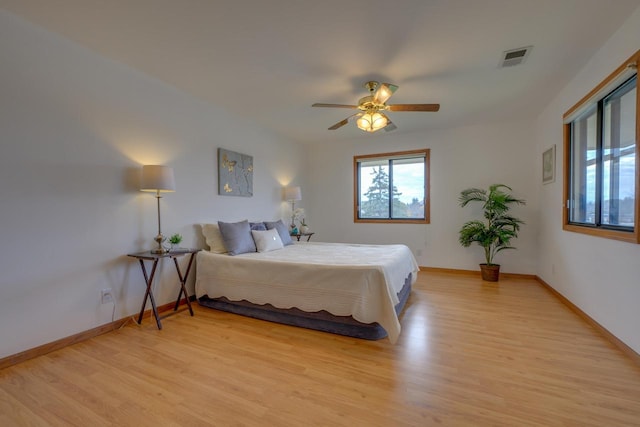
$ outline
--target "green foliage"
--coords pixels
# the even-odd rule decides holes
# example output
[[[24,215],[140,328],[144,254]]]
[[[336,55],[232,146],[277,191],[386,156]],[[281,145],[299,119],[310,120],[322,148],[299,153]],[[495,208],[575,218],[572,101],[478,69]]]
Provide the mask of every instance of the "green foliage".
[[[180,244],[182,240],[182,236],[180,234],[176,233],[169,237],[168,242],[174,245]]]
[[[362,201],[362,216],[369,218],[389,218],[389,176],[386,171],[382,166],[378,166],[378,169],[374,168],[371,173],[372,177],[372,184],[364,195],[367,199]],[[407,205],[400,201],[399,196],[403,194],[397,191],[397,187],[393,186],[392,190],[393,204],[393,209],[396,217],[408,217],[408,213],[402,214],[407,211]]]
[[[487,265],[493,265],[494,256],[499,252],[506,249],[515,249],[510,243],[511,239],[517,237],[520,227],[524,222],[508,214],[511,206],[515,204],[524,205],[525,201],[514,197],[501,189],[512,191],[511,187],[501,184],[495,184],[490,186],[488,191],[483,189],[471,188],[462,191],[459,198],[460,207],[464,207],[471,202],[482,202],[484,212],[483,214],[485,221],[475,220],[465,223],[460,230],[459,242],[465,247],[469,247],[474,241],[484,248]]]

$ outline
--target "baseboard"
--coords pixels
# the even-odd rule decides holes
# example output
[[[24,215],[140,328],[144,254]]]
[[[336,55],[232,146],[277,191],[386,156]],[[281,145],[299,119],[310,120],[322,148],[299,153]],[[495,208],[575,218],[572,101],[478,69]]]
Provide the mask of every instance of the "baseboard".
[[[636,363],[640,366],[640,355],[600,324],[583,311],[541,278],[535,275],[535,279],[571,310],[584,320],[624,353],[628,356]]]
[[[473,270],[455,269],[445,268],[431,267],[419,266],[420,271],[451,274],[470,276],[480,276],[480,270]],[[531,279],[536,279],[538,276],[531,274],[507,273],[500,272],[500,277],[508,278]]]
[[[51,352],[61,349],[68,346],[118,329],[130,322],[135,322],[134,317],[137,317],[138,313],[133,316],[128,316],[83,332],[78,333],[13,355],[0,359],[0,370]],[[171,302],[158,307],[158,312],[163,313],[174,308],[176,302]],[[152,316],[152,310],[150,309],[143,314],[143,320]],[[183,297],[180,304],[187,303]],[[190,300],[196,300],[192,296]]]

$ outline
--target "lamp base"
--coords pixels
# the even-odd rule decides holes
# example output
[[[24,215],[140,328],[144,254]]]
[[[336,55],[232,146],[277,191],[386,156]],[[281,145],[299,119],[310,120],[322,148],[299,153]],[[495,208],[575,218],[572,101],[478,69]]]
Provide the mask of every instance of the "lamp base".
[[[153,249],[149,252],[156,254],[162,254],[167,253],[170,251],[164,247],[163,243],[166,239],[166,237],[160,233],[154,238],[154,239],[158,245],[157,249]]]

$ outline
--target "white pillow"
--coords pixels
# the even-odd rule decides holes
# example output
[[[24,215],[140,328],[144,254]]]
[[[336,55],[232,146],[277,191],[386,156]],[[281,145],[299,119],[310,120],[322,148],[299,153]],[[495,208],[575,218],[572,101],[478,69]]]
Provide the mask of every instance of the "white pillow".
[[[222,254],[227,253],[225,245],[217,223],[213,224],[201,224],[202,233],[205,238],[206,243],[210,248],[210,252]]]
[[[251,232],[258,252],[266,252],[281,249],[284,247],[283,243],[276,229],[273,229],[264,231],[252,230]]]

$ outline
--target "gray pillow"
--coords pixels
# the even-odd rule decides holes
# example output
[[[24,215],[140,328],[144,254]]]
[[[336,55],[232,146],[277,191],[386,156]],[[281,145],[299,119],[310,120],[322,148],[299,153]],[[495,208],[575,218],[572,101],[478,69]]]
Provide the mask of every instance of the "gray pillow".
[[[267,229],[264,223],[265,222],[250,222],[250,229],[253,231],[266,231]]]
[[[268,230],[276,228],[284,246],[293,244],[293,242],[291,239],[288,228],[282,221],[283,220],[279,220],[274,222],[269,222],[265,221],[264,223]]]
[[[224,244],[230,256],[251,252],[256,252],[256,247],[251,232],[250,226],[247,220],[234,223],[228,223],[217,221]]]

